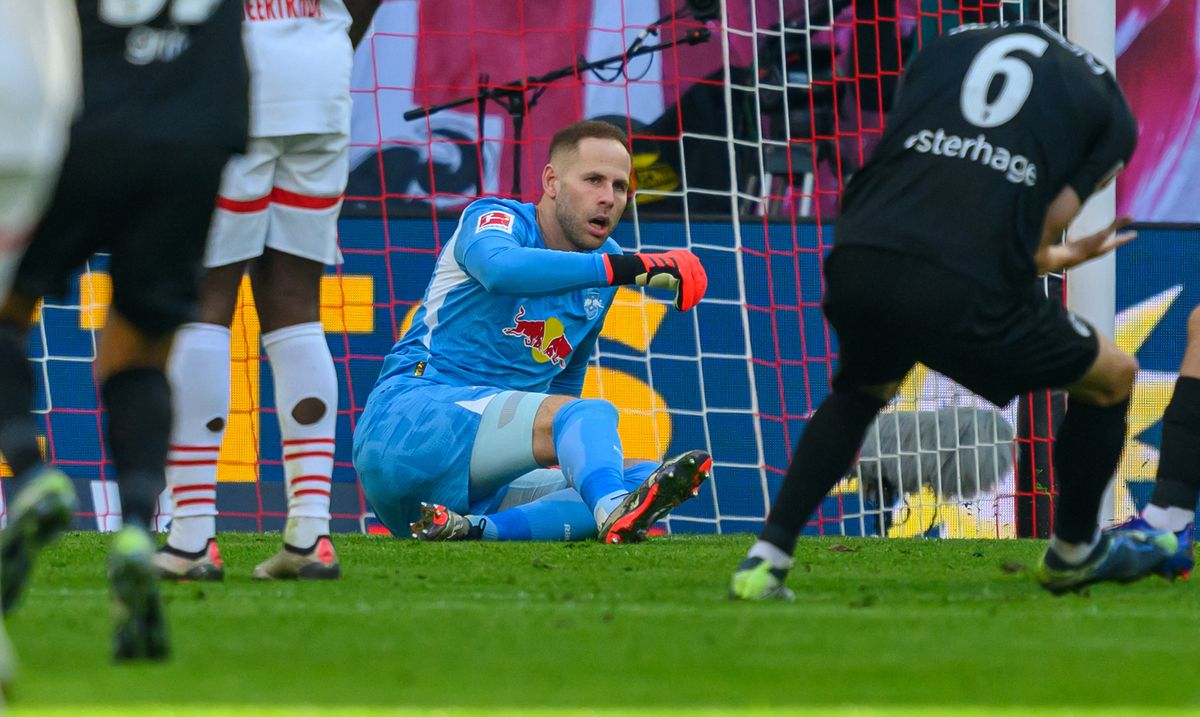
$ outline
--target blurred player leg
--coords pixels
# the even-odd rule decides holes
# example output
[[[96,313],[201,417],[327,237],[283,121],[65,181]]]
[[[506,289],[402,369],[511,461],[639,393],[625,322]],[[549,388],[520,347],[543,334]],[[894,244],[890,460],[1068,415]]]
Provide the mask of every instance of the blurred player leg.
[[[28,321],[36,303],[33,299],[15,299],[11,296],[0,313],[0,449],[14,473],[10,488],[8,525],[0,537],[0,592],[4,614],[16,606],[38,553],[71,525],[76,504],[74,490],[66,474],[42,462],[38,441],[38,424],[30,412],[34,401],[35,379],[32,367],[25,355]]]
[[[167,652],[166,628],[154,568],[154,545],[148,531],[163,486],[172,427],[171,389],[165,370],[176,328],[192,318],[198,295],[197,276],[212,215],[212,204],[229,151],[194,147],[188,155],[174,157],[169,167],[145,159],[144,169],[127,160],[142,172],[131,188],[143,201],[112,209],[117,224],[111,237],[113,301],[97,352],[96,370],[108,422],[106,436],[120,492],[124,525],[111,546],[110,569],[117,626],[113,652],[117,659],[165,659]],[[169,227],[173,241],[161,240]]]
[[[730,588],[730,596],[737,599],[757,600],[769,598],[791,599],[791,592],[782,584],[790,567],[797,538],[824,498],[851,466],[869,425],[899,384],[888,384],[865,390],[835,388],[813,414],[806,425],[791,459],[784,479],[759,538],[735,572]]]
[[[49,201],[67,145],[68,129],[78,107],[80,95],[80,56],[78,23],[72,2],[48,0],[44,2],[7,3],[0,7],[0,297],[7,296],[13,274],[33,228]],[[26,355],[25,337],[32,306],[25,306],[10,321],[0,316],[0,448],[15,476],[9,483],[9,523],[0,540],[0,602],[5,613],[16,603],[37,552],[70,524],[74,510],[74,493],[67,477],[43,465],[37,440],[38,424],[33,418],[34,376]],[[16,666],[3,626],[0,622],[0,690],[7,691]]]
[[[250,274],[263,331],[262,339],[272,370],[289,508],[282,550],[255,569],[255,577],[331,579],[341,574],[330,536],[330,504],[338,399],[336,372],[320,320],[320,289],[324,266],[342,262],[337,247],[337,220],[348,175],[348,136],[341,133],[280,138],[287,148],[279,156],[271,195],[270,218],[264,253],[251,264]]]
[[[122,509],[123,525],[112,541],[109,558],[109,574],[113,592],[113,613],[118,626],[114,641],[115,659],[164,659],[168,652],[166,629],[153,568],[154,544],[149,532],[158,495],[163,487],[171,418],[170,386],[163,370],[170,347],[171,333],[145,333],[127,320],[115,306],[109,312],[98,350],[97,371],[102,402],[108,416],[106,438],[116,474]]]
[[[1147,528],[1174,533],[1178,542],[1178,548],[1174,556],[1160,567],[1159,573],[1167,577],[1189,577],[1194,565],[1194,518],[1200,493],[1200,308],[1195,308],[1189,317],[1187,346],[1173,394],[1164,414],[1160,454],[1155,487],[1149,503],[1139,515],[1112,531],[1143,531]]]

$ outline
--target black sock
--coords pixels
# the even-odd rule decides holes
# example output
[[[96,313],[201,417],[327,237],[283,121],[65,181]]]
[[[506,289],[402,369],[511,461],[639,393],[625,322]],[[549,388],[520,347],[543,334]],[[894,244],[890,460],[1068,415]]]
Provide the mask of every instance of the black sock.
[[[33,469],[41,463],[41,455],[37,441],[38,423],[31,413],[33,406],[35,383],[33,369],[26,355],[25,332],[10,324],[0,323],[0,451],[13,471],[16,482],[10,485],[10,495],[14,495],[29,477]]]
[[[1088,543],[1094,538],[1098,523],[1099,511],[1105,491],[1117,468],[1125,440],[1128,399],[1110,407],[1100,407],[1069,398],[1066,413],[1054,444],[1054,465],[1058,491],[1058,499],[1054,527],[1054,535],[1068,543]]]
[[[825,400],[809,420],[792,457],[782,486],[777,496],[760,537],[789,554],[793,554],[796,541],[805,524],[829,492],[844,475],[851,465],[869,425],[885,403],[871,396],[857,392],[842,392],[834,390]]]
[[[1195,512],[1200,494],[1200,379],[1182,375],[1177,381],[1173,395],[1163,415],[1162,437],[1156,485],[1150,502],[1156,506],[1181,508]]]
[[[122,371],[108,378],[100,389],[108,416],[107,439],[117,477],[124,522],[148,528],[153,516],[158,497],[165,484],[165,466],[172,421],[170,388],[166,377],[160,369],[135,368]]]

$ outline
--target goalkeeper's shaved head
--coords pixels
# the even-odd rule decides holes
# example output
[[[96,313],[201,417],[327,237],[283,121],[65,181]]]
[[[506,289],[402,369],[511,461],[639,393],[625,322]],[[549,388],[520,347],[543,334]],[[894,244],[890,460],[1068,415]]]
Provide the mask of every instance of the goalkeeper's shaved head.
[[[604,121],[590,120],[583,120],[567,126],[557,132],[553,137],[550,144],[548,155],[548,162],[553,162],[577,151],[580,142],[590,138],[616,141],[629,152],[629,139],[626,133],[617,126]]]

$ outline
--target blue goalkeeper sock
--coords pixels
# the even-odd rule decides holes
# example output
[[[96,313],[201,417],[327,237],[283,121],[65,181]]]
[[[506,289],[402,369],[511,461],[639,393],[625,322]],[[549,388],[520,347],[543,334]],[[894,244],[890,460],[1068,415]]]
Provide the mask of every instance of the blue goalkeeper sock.
[[[482,528],[481,540],[506,541],[561,541],[581,540],[596,537],[597,525],[591,511],[575,489],[567,488],[544,496],[530,503],[485,516],[469,516],[472,523]]]
[[[592,514],[597,525],[602,524],[629,491],[623,481],[624,476],[622,448],[618,430],[618,412],[610,402],[596,399],[582,399],[565,404],[557,413],[553,422],[554,443],[559,463],[568,481],[579,493]]]
[[[623,475],[623,481],[626,491],[631,492],[635,490],[658,468],[660,464],[652,461],[644,461],[625,468]]]
[[[567,488],[543,496],[533,501],[492,514],[467,517],[479,530],[481,539],[487,541],[514,541],[523,540],[536,541],[581,540],[595,537],[597,533],[597,524],[591,512],[576,489]],[[641,462],[624,469],[623,482],[627,491],[632,493],[659,465],[653,462]]]

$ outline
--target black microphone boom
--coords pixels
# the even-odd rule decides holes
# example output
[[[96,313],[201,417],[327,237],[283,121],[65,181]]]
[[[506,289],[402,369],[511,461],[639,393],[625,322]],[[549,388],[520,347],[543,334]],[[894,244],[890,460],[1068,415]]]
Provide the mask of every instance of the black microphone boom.
[[[403,114],[404,121],[411,121],[449,109],[470,104],[476,104],[478,156],[481,158],[477,166],[477,192],[483,193],[483,158],[485,106],[487,100],[494,101],[509,113],[513,126],[512,166],[513,170],[513,195],[520,195],[521,151],[524,119],[551,82],[565,77],[574,76],[619,62],[626,63],[631,58],[663,51],[682,44],[695,45],[710,40],[711,32],[706,28],[692,28],[679,37],[652,45],[640,44],[641,36],[637,45],[616,55],[594,61],[578,57],[575,63],[539,76],[528,77],[499,85],[490,84],[486,74],[480,75],[474,95],[431,106],[413,108]],[[702,0],[696,4],[706,7],[710,4],[719,13],[719,0]]]

